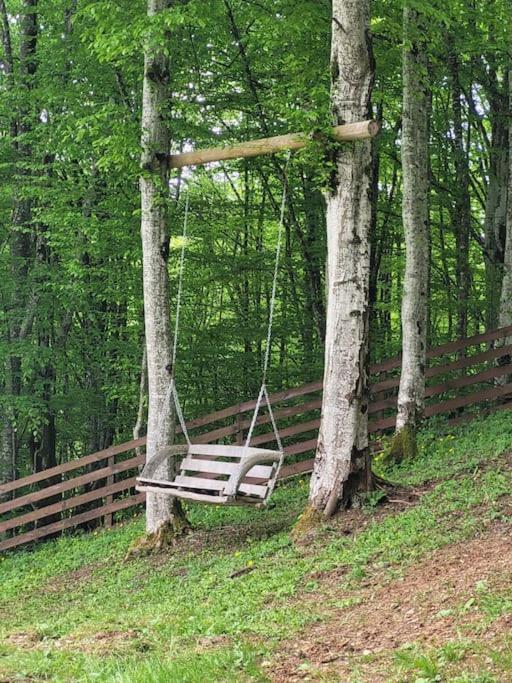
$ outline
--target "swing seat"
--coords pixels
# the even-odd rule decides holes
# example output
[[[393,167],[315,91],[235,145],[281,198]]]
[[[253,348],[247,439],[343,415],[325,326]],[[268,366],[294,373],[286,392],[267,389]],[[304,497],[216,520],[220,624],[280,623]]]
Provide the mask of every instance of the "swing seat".
[[[267,502],[275,485],[282,458],[282,452],[273,450],[244,446],[197,444],[184,444],[166,448],[161,451],[145,465],[136,482],[137,491],[161,494],[201,503],[225,505],[249,505],[262,508]],[[169,458],[179,460],[174,478],[167,481],[158,477],[158,469]]]

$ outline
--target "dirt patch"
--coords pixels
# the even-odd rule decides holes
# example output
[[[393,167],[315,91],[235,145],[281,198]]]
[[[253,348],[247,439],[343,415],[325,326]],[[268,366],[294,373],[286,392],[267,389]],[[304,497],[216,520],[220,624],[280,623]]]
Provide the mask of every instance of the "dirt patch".
[[[97,563],[95,564],[87,565],[75,570],[50,578],[44,586],[44,591],[50,593],[58,593],[63,592],[69,589],[75,590],[78,584],[88,582],[95,572],[102,567],[107,565],[103,563]]]
[[[103,654],[110,654],[114,651],[123,650],[130,646],[136,641],[140,639],[140,634],[134,630],[128,630],[126,631],[103,631],[88,635],[69,635],[61,638],[53,642],[53,646],[57,649],[61,649],[71,651],[78,651],[86,653]]]
[[[197,644],[196,651],[200,653],[210,651],[218,648],[227,647],[232,644],[232,639],[225,635],[219,635],[215,636],[204,636],[198,639]]]
[[[21,632],[12,634],[5,639],[8,644],[18,648],[32,650],[50,647],[56,649],[98,654],[107,654],[124,649],[140,639],[140,634],[134,630],[125,631],[103,631],[88,635],[69,635],[58,638],[49,638],[34,632]],[[142,641],[140,649],[144,649]]]
[[[5,642],[15,647],[22,649],[33,649],[40,644],[41,638],[37,633],[33,632],[20,632],[9,635],[5,638]]]
[[[320,590],[334,600],[350,600],[359,603],[347,608],[333,609],[328,619],[312,626],[281,648],[281,653],[272,667],[272,680],[277,683],[303,680],[309,676],[304,665],[310,664],[335,676],[333,680],[348,681],[353,664],[359,657],[392,651],[408,643],[435,645],[447,641],[471,626],[479,616],[473,611],[464,612],[464,604],[474,596],[477,583],[484,581],[491,585],[508,586],[512,580],[512,527],[508,524],[496,521],[479,537],[437,550],[427,559],[408,569],[402,578],[364,587],[357,591],[349,591],[339,588],[339,576],[327,575],[321,583]],[[510,629],[510,618],[503,617],[492,624],[493,632]],[[390,679],[378,675],[374,668],[369,678],[357,678],[373,683]]]

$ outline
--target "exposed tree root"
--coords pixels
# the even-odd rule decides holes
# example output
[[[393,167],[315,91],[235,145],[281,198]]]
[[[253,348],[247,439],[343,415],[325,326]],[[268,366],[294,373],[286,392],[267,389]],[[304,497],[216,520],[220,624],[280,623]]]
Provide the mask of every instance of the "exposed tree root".
[[[373,472],[373,478],[374,488],[380,489],[396,488],[397,484],[378,475]]]
[[[125,558],[127,560],[138,557],[143,557],[161,552],[175,545],[177,539],[185,535],[191,531],[191,526],[183,513],[178,515],[174,515],[171,520],[161,523],[155,532],[144,536],[136,540],[129,549]]]

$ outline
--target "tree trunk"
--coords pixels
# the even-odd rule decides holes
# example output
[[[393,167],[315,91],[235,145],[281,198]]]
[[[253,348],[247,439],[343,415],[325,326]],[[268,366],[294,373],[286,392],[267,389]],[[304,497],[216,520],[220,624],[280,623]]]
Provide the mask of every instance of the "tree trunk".
[[[471,205],[469,189],[469,172],[468,159],[464,146],[463,136],[464,138],[462,115],[462,97],[460,83],[459,62],[455,46],[451,44],[449,62],[451,81],[452,109],[453,115],[455,158],[455,190],[454,223],[456,243],[456,270],[458,318],[457,323],[457,338],[467,338],[468,326],[468,310],[471,285],[471,273],[469,263],[469,243],[471,227]]]
[[[326,327],[324,387],[320,433],[310,491],[310,504],[313,515],[320,513],[328,517],[334,514],[340,505],[351,505],[358,491],[369,490],[372,482],[368,449],[367,412],[367,374],[371,201],[371,141],[361,141],[341,147],[335,154],[335,167],[327,194],[327,286],[328,294]],[[370,0],[333,0],[331,67],[333,112],[336,123],[356,121],[369,115],[371,94],[374,76],[374,65],[369,34]]]
[[[502,268],[504,260],[504,239],[506,219],[506,206],[508,167],[508,139],[509,135],[508,106],[508,90],[505,77],[505,91],[502,92],[495,70],[491,67],[488,72],[488,78],[487,89],[489,93],[490,111],[490,117],[492,129],[489,177],[487,188],[485,219],[485,258],[487,303],[486,318],[486,325],[488,329],[493,329],[498,325],[499,307],[499,298],[501,287]]]
[[[14,440],[14,431],[12,427],[11,421],[7,418],[2,417],[0,427],[0,485],[6,483],[15,479],[15,463],[13,460],[13,455],[15,451],[13,444]],[[9,499],[9,494],[4,494],[0,493],[0,502]]]
[[[508,183],[505,244],[502,285],[501,290],[499,318],[499,326],[503,327],[512,325],[512,125],[509,129],[509,170]],[[509,74],[510,106],[512,111],[512,70]],[[500,359],[500,363],[508,363],[512,362],[511,356]],[[503,341],[504,345],[512,344],[512,335]],[[503,384],[510,381],[510,376],[503,376],[502,380]]]
[[[403,179],[403,218],[406,252],[406,263],[401,315],[402,325],[402,362],[395,436],[391,448],[391,456],[397,460],[414,455],[416,448],[416,429],[424,410],[425,376],[428,310],[429,249],[428,171],[429,165],[428,136],[428,125],[430,100],[428,86],[428,63],[421,16],[414,8],[404,6],[403,96],[402,155]]]
[[[143,343],[143,348],[140,371],[138,409],[136,422],[133,429],[133,439],[137,440],[140,438],[144,428],[146,411],[147,391],[147,348],[144,338]],[[138,458],[142,453],[142,449],[139,447],[134,450]]]
[[[164,109],[169,97],[169,77],[170,65],[164,44],[161,48],[155,40],[148,41],[145,49],[142,116],[140,193],[141,191],[141,230],[143,257],[143,285],[149,398],[148,407],[147,459],[151,460],[163,448],[172,443],[175,429],[174,414],[168,392],[172,374],[172,338],[170,325],[168,261],[169,253],[169,237],[166,228],[168,187],[169,177],[168,159],[169,151],[169,132],[166,122],[168,115]],[[178,500],[157,494],[148,494],[146,510],[146,531],[152,534],[167,526],[179,527],[183,514]],[[168,0],[148,0],[147,7],[148,17],[154,17],[167,8]],[[166,479],[172,476],[172,463],[161,465],[157,473],[158,479]]]

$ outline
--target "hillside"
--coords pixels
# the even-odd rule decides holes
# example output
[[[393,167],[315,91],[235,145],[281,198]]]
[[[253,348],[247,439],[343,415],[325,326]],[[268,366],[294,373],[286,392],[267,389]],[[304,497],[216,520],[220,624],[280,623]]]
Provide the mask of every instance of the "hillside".
[[[398,484],[385,501],[372,493],[364,509],[342,513],[298,547],[292,543],[289,532],[307,496],[305,480],[279,487],[270,508],[261,512],[243,509],[191,508],[195,531],[168,554],[125,561],[128,547],[143,531],[143,519],[129,520],[113,529],[51,541],[28,551],[15,552],[0,558],[0,681],[117,681],[125,683],[160,681],[380,681],[487,683],[512,681],[511,631],[512,617],[512,507],[510,493],[512,478],[512,423],[507,412],[451,430],[441,421],[421,432],[421,456],[414,462],[383,474]]]

